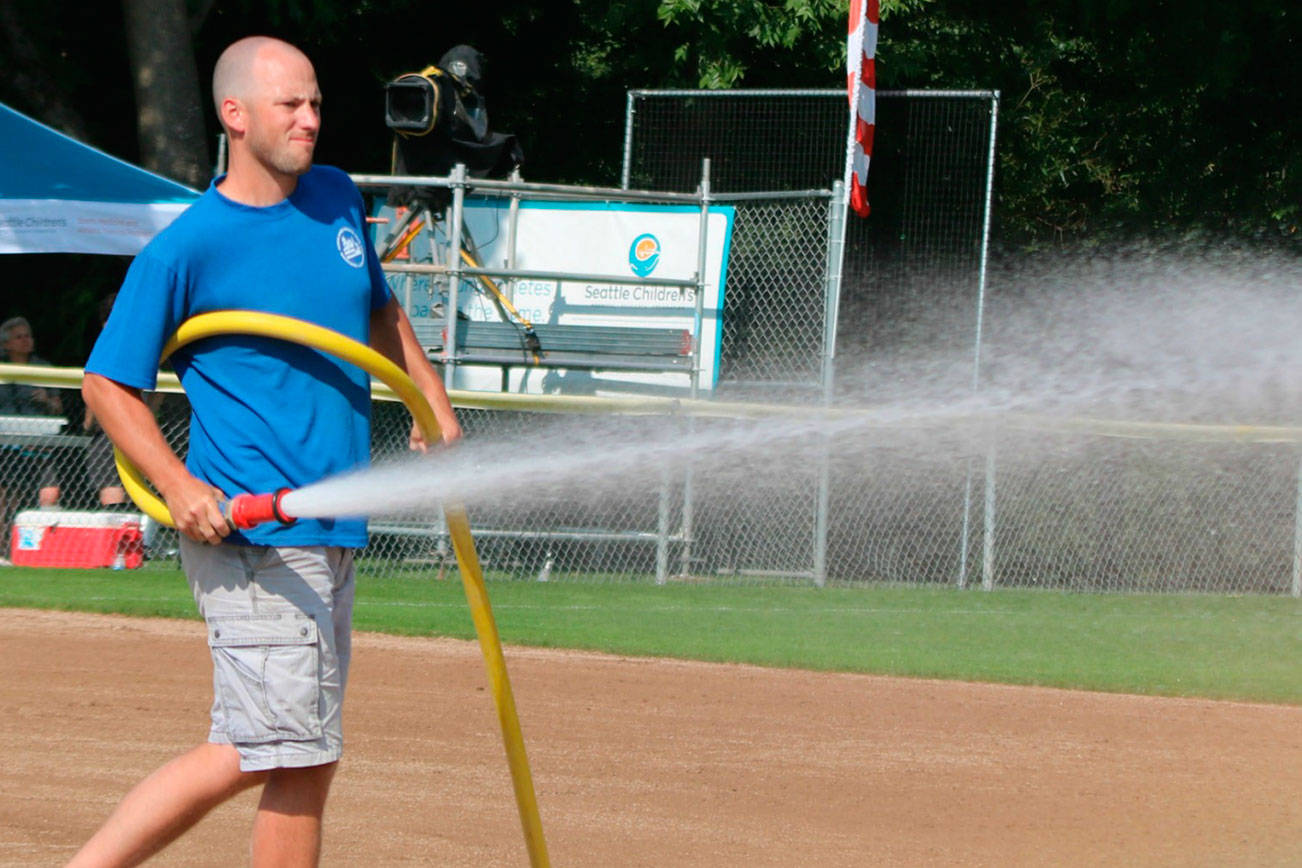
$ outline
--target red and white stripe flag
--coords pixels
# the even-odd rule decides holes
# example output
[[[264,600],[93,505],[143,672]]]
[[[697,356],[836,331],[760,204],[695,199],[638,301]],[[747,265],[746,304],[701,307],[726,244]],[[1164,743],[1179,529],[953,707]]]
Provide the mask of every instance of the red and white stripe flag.
[[[875,53],[878,33],[879,11],[879,0],[850,0],[849,33],[847,43],[847,86],[851,110],[851,140],[849,144],[849,177],[850,205],[858,216],[866,217],[870,211],[866,190],[867,173],[872,152],[875,123]]]

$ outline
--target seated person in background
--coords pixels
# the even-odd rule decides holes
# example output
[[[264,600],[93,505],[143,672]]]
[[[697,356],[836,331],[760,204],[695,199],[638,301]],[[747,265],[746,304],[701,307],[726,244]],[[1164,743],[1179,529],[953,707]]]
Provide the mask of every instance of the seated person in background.
[[[62,402],[57,391],[24,383],[10,382],[0,384],[0,415],[57,416],[62,413]],[[2,361],[9,363],[47,366],[51,364],[34,353],[35,343],[30,324],[22,317],[13,317],[0,324],[0,348],[3,352]],[[23,457],[38,457],[38,503],[45,508],[57,505],[60,495],[60,484],[51,456],[44,452],[22,448]],[[7,520],[9,510],[7,485],[0,485],[0,516]]]
[[[43,415],[56,416],[62,414],[62,403],[57,391],[27,384],[11,382],[0,384],[0,414],[13,415]],[[3,361],[14,364],[49,366],[49,362],[34,353],[35,341],[29,322],[22,317],[13,317],[0,324],[0,347],[3,351]]]

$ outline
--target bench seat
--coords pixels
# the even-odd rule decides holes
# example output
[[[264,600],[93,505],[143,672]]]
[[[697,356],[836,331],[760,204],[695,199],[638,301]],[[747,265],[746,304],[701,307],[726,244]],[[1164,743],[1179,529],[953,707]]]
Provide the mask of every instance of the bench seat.
[[[542,351],[539,360],[528,349],[523,329],[514,324],[505,322],[460,321],[457,325],[457,363],[604,370],[690,371],[693,360],[692,335],[688,329],[618,326],[538,324],[534,328]]]

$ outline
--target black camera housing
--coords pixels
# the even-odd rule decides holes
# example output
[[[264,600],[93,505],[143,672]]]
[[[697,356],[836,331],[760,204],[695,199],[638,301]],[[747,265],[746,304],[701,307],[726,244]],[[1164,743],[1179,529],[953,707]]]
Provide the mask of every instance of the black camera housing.
[[[437,120],[440,99],[438,87],[428,77],[418,74],[408,74],[385,84],[385,125],[394,131],[423,135],[432,131]]]
[[[455,46],[437,64],[398,77],[385,85],[385,123],[394,133],[392,173],[396,175],[448,176],[456,164],[464,164],[471,177],[505,177],[523,162],[523,153],[516,136],[491,131],[485,100],[477,88],[483,67],[483,57],[470,46]],[[442,209],[449,197],[447,188],[391,188],[388,199],[390,205],[410,205],[416,201],[434,210]]]

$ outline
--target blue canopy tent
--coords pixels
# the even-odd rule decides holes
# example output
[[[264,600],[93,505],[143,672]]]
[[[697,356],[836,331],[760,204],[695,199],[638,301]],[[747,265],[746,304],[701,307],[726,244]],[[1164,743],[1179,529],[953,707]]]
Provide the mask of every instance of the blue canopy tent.
[[[0,253],[91,253],[133,255],[200,195],[197,191],[152,173],[83,144],[0,103]]]

